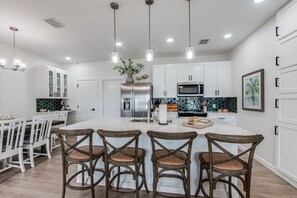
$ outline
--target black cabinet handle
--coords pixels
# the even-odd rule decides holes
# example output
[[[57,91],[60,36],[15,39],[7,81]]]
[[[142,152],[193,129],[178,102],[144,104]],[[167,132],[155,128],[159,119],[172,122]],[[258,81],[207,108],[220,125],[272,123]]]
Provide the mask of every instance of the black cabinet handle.
[[[279,66],[279,56],[277,56],[276,59],[276,66]]]
[[[278,129],[278,126],[275,126],[275,135],[278,135],[278,131],[277,133]]]
[[[279,87],[279,78],[275,78],[275,87]]]
[[[275,108],[279,108],[279,99],[275,99]]]
[[[274,28],[276,29],[276,36],[279,36],[279,27]]]

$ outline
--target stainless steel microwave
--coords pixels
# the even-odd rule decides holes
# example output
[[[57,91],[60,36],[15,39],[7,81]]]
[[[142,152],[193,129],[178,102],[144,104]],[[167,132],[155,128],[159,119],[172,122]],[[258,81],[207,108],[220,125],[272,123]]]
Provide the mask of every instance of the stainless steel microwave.
[[[178,97],[194,97],[203,96],[204,94],[204,84],[202,83],[195,83],[191,82],[189,83],[178,83],[177,86],[177,93]]]

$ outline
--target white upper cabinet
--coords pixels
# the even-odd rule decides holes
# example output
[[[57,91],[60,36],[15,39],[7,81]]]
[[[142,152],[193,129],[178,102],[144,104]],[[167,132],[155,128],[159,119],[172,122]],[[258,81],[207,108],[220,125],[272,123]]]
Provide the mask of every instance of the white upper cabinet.
[[[279,40],[287,40],[292,38],[296,36],[297,32],[297,22],[296,24],[297,18],[297,13],[296,15],[297,5],[296,0],[295,0],[293,1],[292,1],[277,13],[277,21],[276,34]]]
[[[156,98],[176,98],[177,96],[177,66],[175,65],[157,65],[153,66],[153,97]]]
[[[203,68],[204,67],[202,63],[190,63],[188,64],[182,64],[178,66],[178,82],[202,82],[204,81]]]
[[[37,69],[37,78],[36,76],[38,82],[36,86],[37,86],[38,93],[38,97],[45,98],[67,98],[68,96],[68,75],[66,71],[56,68],[48,66],[38,66]]]
[[[204,97],[228,97],[232,96],[232,79],[231,81],[232,66],[231,62],[213,62],[211,63],[204,63]]]

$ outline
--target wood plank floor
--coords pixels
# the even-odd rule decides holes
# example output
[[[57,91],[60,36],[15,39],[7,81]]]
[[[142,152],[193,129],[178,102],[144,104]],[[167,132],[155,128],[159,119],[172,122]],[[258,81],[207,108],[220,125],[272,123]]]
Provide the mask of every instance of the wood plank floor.
[[[40,157],[36,158],[36,167],[31,169],[29,165],[26,165],[26,172],[22,173],[17,169],[10,169],[0,174],[0,198],[56,198],[61,197],[61,158],[59,153],[59,149],[55,149],[53,153],[53,157],[50,161],[45,157]],[[257,162],[255,162],[252,179],[252,198],[297,198],[297,189],[291,186],[283,180]],[[65,197],[70,198],[90,197],[90,191],[76,191],[67,189]],[[96,197],[100,198],[104,198],[104,188],[100,187],[96,187]],[[112,193],[110,198],[127,197],[136,197],[134,196],[127,196],[120,194]],[[141,191],[141,198],[151,198],[152,193],[147,194]]]

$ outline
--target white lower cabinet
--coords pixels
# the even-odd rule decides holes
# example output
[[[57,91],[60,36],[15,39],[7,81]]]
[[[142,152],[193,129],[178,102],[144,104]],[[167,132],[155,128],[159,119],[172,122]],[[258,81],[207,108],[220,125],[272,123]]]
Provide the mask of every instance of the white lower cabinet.
[[[226,122],[232,125],[236,126],[237,124],[237,114],[235,113],[222,113],[212,112],[208,112],[208,118],[210,119],[217,120],[221,120]]]
[[[177,96],[177,66],[175,65],[157,65],[153,66],[153,97],[156,98],[176,98]]]

